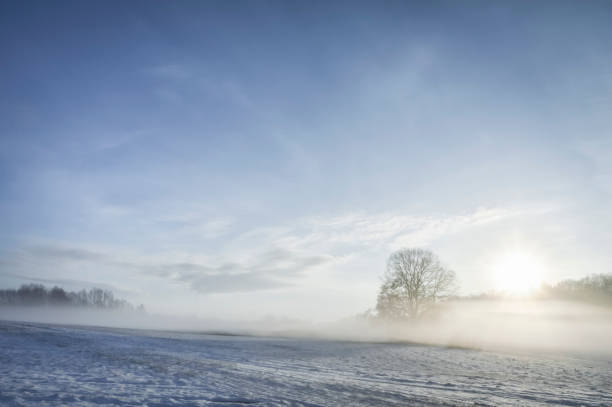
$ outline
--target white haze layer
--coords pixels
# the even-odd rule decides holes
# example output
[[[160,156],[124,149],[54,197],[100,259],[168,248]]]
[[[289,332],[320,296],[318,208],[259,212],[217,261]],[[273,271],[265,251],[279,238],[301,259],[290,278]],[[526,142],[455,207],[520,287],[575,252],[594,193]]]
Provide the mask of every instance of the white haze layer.
[[[536,350],[541,351],[591,353],[612,355],[612,346],[609,341],[612,336],[612,309],[572,302],[512,300],[504,301],[481,301],[462,301],[444,304],[436,315],[414,322],[385,322],[374,319],[353,317],[332,323],[319,323],[270,318],[250,321],[206,320],[194,317],[177,317],[134,312],[60,308],[10,307],[0,308],[0,319],[4,320],[126,328],[232,333],[266,336],[279,336],[384,342],[411,342],[436,345],[496,350]]]

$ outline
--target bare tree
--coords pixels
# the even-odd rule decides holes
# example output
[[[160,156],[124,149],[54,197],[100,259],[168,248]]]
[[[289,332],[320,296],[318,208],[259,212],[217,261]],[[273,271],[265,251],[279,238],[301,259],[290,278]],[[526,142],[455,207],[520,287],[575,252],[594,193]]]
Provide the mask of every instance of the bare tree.
[[[455,287],[455,273],[441,265],[437,256],[430,251],[419,249],[402,249],[391,254],[388,260],[386,272],[383,277],[383,283],[380,289],[377,302],[377,312],[380,317],[395,319],[416,318],[430,309],[433,305],[451,294]]]

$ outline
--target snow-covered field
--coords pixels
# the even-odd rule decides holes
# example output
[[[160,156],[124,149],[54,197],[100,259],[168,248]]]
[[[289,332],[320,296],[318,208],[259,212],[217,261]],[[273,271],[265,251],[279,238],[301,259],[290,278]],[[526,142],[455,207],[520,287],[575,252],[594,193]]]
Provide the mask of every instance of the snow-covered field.
[[[216,336],[200,334],[77,327],[0,321],[0,406],[80,405],[169,406],[293,405],[297,406],[384,405],[425,406],[453,405],[523,405],[612,406],[612,361],[608,358],[570,355],[497,353],[462,349],[411,345],[234,336]]]

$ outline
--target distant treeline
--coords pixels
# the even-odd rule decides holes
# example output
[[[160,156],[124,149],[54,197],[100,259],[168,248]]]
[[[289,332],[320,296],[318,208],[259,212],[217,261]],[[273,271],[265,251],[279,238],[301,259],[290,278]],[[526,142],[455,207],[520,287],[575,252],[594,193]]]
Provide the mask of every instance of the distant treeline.
[[[612,274],[594,274],[578,280],[565,280],[560,282],[555,285],[541,285],[539,296],[543,298],[570,300],[574,300],[599,304],[606,305],[612,305]]]
[[[602,305],[612,306],[612,274],[595,274],[576,280],[568,279],[552,285],[544,284],[533,295],[534,299],[563,300],[577,301]],[[460,299],[500,299],[505,297],[504,293],[495,292],[466,297]]]
[[[109,309],[136,310],[143,311],[144,308],[142,304],[136,308],[126,300],[115,298],[114,294],[110,291],[97,288],[75,292],[66,291],[62,288],[56,286],[50,289],[40,284],[24,284],[18,289],[4,289],[0,290],[0,306],[52,306],[85,307],[101,309]]]

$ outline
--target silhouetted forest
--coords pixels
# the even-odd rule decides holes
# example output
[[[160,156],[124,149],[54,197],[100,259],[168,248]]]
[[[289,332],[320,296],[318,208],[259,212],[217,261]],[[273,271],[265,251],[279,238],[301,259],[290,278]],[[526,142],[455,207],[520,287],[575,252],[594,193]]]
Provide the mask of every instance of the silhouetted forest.
[[[534,299],[549,300],[565,300],[582,302],[601,305],[612,306],[612,274],[594,274],[577,280],[567,279],[551,285],[547,284],[542,284],[540,288],[532,295]],[[492,292],[464,297],[455,297],[455,299],[462,300],[488,300],[503,299],[508,296],[502,292]]]
[[[553,299],[572,300],[604,305],[612,305],[612,274],[594,274],[578,280],[572,280],[570,279],[562,281],[554,285],[542,285],[540,290],[539,297],[545,299]]]
[[[50,289],[40,284],[24,284],[18,289],[4,289],[0,290],[0,306],[55,306],[78,307],[85,307],[101,309],[144,310],[143,304],[136,308],[126,300],[115,298],[114,294],[110,291],[97,288],[75,292],[66,291],[62,288],[56,286]]]

